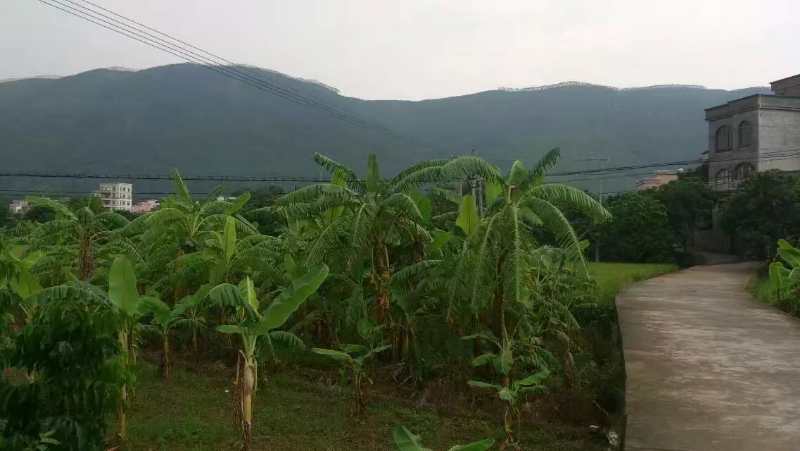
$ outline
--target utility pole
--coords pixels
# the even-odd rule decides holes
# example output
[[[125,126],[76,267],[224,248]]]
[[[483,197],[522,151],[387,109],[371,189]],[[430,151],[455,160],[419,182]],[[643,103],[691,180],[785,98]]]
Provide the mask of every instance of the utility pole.
[[[589,157],[591,158],[582,159],[576,161],[594,162],[598,162],[598,168],[601,174],[601,186],[600,191],[598,195],[600,205],[602,206],[604,202],[604,198],[606,189],[606,180],[602,177],[602,173],[606,168],[611,158],[605,157]],[[599,243],[594,243],[594,258],[595,262],[600,262],[600,252]]]

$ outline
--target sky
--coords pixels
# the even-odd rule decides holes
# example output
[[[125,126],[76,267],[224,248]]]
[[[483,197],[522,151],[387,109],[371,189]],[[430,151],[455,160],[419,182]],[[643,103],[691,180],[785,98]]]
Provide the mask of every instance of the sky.
[[[446,0],[91,0],[100,5],[238,63],[264,67],[298,77],[314,79],[339,89],[345,95],[369,99],[420,99],[453,96],[502,87],[521,88],[574,80],[620,87],[662,84],[694,84],[727,89],[766,85],[770,81],[800,73],[800,1],[796,0]],[[64,13],[35,0],[0,0],[0,79],[47,75],[68,75],[99,67],[143,68],[180,62],[177,58]]]

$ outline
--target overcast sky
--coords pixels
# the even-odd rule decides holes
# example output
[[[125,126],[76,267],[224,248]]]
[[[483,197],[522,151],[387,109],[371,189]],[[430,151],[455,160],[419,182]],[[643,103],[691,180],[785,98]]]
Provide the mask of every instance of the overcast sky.
[[[451,96],[500,87],[524,87],[574,80],[624,87],[671,83],[700,84],[717,88],[737,88],[759,85],[800,72],[800,0],[421,0],[93,0],[94,2],[235,61],[277,70],[295,76],[315,79],[340,89],[343,94],[370,99],[383,98],[416,99]],[[71,74],[98,67],[118,66],[142,68],[178,62],[178,59],[31,0],[0,0],[0,79],[47,74]]]

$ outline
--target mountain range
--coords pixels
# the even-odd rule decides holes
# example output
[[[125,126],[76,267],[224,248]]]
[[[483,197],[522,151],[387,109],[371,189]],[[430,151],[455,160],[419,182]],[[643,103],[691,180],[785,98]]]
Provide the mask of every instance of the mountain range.
[[[770,91],[764,87],[731,90],[709,89],[699,86],[670,85],[625,89],[574,82],[527,89],[499,89],[454,97],[418,101],[366,100],[344,96],[328,85],[250,66],[235,67],[292,96],[299,95],[314,105],[293,102],[197,65],[179,64],[141,70],[99,69],[61,78],[44,77],[0,82],[0,155],[4,172],[63,172],[89,174],[167,174],[173,167],[188,175],[283,176],[321,176],[310,156],[319,151],[363,171],[368,153],[377,153],[382,171],[389,175],[418,160],[470,153],[478,154],[505,169],[517,158],[532,164],[552,146],[563,149],[558,171],[695,159],[706,149],[707,133],[703,109],[740,97]],[[14,193],[27,190],[80,191],[94,189],[98,180],[0,178],[0,192]],[[563,179],[608,190],[631,188],[635,173],[593,182],[573,177]],[[163,183],[138,181],[134,190],[140,193],[167,188]],[[209,190],[210,184],[197,184],[194,189]],[[239,186],[229,183],[226,188],[233,190]]]

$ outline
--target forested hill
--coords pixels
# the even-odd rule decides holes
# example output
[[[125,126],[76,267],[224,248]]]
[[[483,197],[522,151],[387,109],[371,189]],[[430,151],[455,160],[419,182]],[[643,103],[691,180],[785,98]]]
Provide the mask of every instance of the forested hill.
[[[58,79],[37,78],[0,83],[0,149],[4,171],[163,174],[175,167],[187,174],[319,176],[310,156],[317,150],[360,168],[364,167],[367,152],[377,152],[383,170],[389,174],[417,160],[473,152],[504,166],[517,157],[531,162],[550,147],[561,146],[563,157],[560,169],[595,168],[599,163],[578,160],[608,156],[611,165],[697,158],[706,147],[706,128],[702,109],[742,96],[766,91],[766,87],[729,91],[687,86],[668,86],[620,90],[607,87],[573,83],[528,90],[498,90],[442,99],[418,101],[368,101],[342,96],[330,87],[261,69],[245,68],[276,84],[391,130],[353,125],[317,108],[297,105],[195,65],[181,64],[136,71],[100,69]],[[1,187],[80,188],[76,181],[0,179]]]

